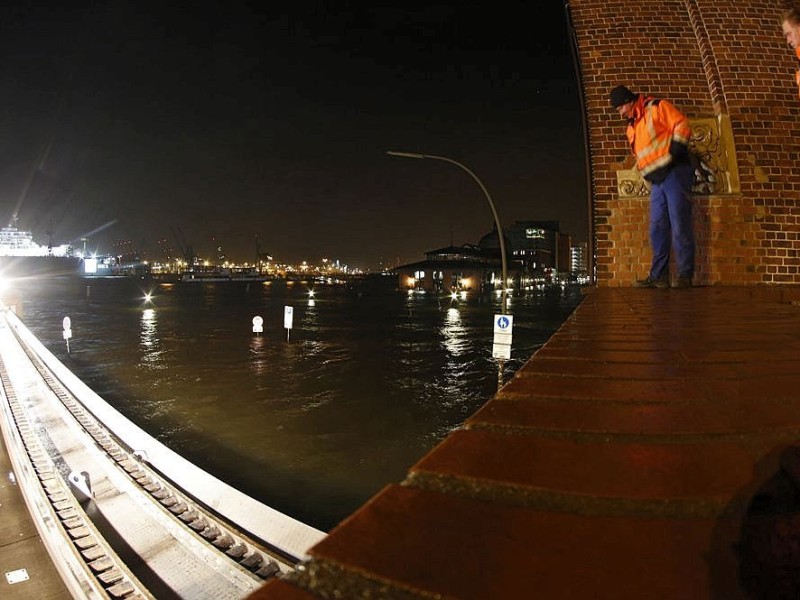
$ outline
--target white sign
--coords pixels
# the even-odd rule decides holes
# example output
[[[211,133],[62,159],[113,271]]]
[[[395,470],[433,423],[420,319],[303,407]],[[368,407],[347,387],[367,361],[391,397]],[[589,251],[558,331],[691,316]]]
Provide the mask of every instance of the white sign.
[[[509,360],[511,357],[512,333],[513,327],[513,315],[494,315],[494,335],[492,353],[493,358]]]
[[[493,343],[503,345],[512,345],[512,333],[494,333]]]
[[[495,315],[494,320],[494,333],[502,333],[511,334],[513,327],[513,315]]]
[[[20,583],[29,580],[29,576],[25,568],[21,568],[13,571],[5,572],[6,579],[9,585]]]
[[[492,356],[493,358],[509,360],[511,357],[511,345],[499,344],[494,344],[493,347]]]
[[[284,313],[284,328],[288,329],[292,329],[293,315],[293,307],[289,306],[285,306]]]
[[[72,337],[71,324],[71,320],[68,316],[63,318],[62,324],[63,326],[63,339],[68,340]]]
[[[254,333],[263,333],[263,318],[259,316],[255,316],[252,320],[253,329],[252,329]]]

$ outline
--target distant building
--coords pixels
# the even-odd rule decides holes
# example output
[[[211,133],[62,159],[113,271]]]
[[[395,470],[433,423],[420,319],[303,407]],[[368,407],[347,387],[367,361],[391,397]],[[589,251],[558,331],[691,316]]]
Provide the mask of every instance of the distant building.
[[[401,266],[396,269],[401,289],[443,292],[472,291],[485,291],[499,288],[502,277],[502,264],[498,232],[495,227],[491,232],[484,235],[476,245],[451,246],[426,253],[426,260]],[[503,228],[503,240],[506,253],[507,273],[511,287],[521,289],[540,284],[561,282],[573,279],[573,256],[570,236],[559,232],[559,221],[517,221],[513,225]]]
[[[451,293],[464,291],[482,293],[498,288],[502,279],[502,265],[499,251],[468,244],[460,247],[452,246],[431,251],[426,253],[426,260],[401,266],[396,269],[399,279],[399,289],[440,293]],[[519,269],[508,265],[507,269],[509,278],[519,277]]]
[[[571,264],[570,268],[571,276],[576,279],[580,279],[586,277],[588,274],[588,246],[586,242],[581,244],[573,245],[570,250],[571,256]]]
[[[550,283],[562,279],[566,279],[570,271],[570,236],[559,231],[559,221],[517,221],[512,225],[504,228],[504,238],[506,242],[506,251],[511,261],[517,263],[522,277],[518,283],[522,286],[544,282]],[[488,248],[497,246],[497,232],[493,231],[481,239],[479,246]]]

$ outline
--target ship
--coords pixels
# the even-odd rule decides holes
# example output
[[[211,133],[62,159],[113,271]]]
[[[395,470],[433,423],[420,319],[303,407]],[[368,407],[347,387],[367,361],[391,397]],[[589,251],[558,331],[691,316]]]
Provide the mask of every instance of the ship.
[[[67,244],[56,246],[49,245],[45,246],[36,243],[31,232],[19,229],[12,225],[0,229],[0,275],[13,278],[41,276],[79,275],[82,259],[76,255],[71,245]]]

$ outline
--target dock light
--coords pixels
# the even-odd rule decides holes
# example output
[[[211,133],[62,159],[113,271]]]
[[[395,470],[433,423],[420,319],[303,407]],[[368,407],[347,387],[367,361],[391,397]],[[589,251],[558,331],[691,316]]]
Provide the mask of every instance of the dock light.
[[[315,295],[315,291],[313,289],[309,289],[308,294],[310,298],[313,298]]]
[[[143,299],[145,303],[149,303],[152,302],[152,293],[150,292],[147,293],[146,292],[143,298]]]
[[[457,292],[453,291],[451,294],[451,298],[455,300],[456,298],[457,300],[458,296]]]

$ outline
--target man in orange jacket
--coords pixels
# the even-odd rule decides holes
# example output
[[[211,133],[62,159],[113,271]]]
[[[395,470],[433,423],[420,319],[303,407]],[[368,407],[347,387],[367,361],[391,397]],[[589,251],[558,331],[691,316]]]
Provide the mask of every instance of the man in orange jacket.
[[[694,177],[688,146],[691,131],[687,117],[670,102],[634,93],[625,86],[617,86],[610,93],[611,104],[628,123],[626,134],[642,177],[651,184],[649,229],[652,252],[652,264],[648,276],[634,283],[635,287],[666,288],[670,286],[669,255],[674,248],[677,264],[677,277],[671,286],[677,288],[691,288],[694,269],[695,242],[692,226],[691,189]]]
[[[783,13],[782,22],[782,28],[784,36],[789,47],[793,49],[796,57],[800,60],[800,9],[796,8],[789,8]],[[795,71],[795,80],[798,87],[798,94],[800,97],[800,69]]]

